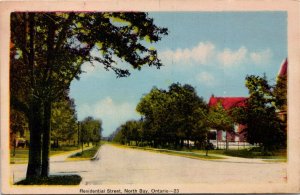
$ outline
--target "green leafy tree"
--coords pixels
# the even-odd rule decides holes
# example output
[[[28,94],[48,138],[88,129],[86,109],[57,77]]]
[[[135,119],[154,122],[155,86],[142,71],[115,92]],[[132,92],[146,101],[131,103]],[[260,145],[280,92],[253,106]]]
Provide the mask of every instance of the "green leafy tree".
[[[240,108],[238,114],[240,119],[240,123],[245,124],[247,126],[245,130],[247,139],[252,145],[256,143],[262,146],[263,151],[269,151],[274,149],[280,147],[284,146],[286,142],[286,132],[277,114],[276,110],[275,102],[279,100],[274,95],[274,87],[269,84],[265,75],[263,77],[251,75],[246,77],[246,85],[249,90],[250,97],[249,97],[246,108]]]
[[[59,141],[64,141],[69,140],[69,144],[73,139],[73,142],[78,139],[77,124],[77,117],[75,108],[75,104],[73,99],[66,98],[52,104],[51,123],[51,140],[52,140],[56,143],[55,146],[58,147],[59,143]]]
[[[225,110],[222,105],[220,101],[217,105],[211,108],[210,107],[209,113],[207,118],[207,122],[208,126],[212,128],[217,130],[226,131],[226,151],[228,148],[228,138],[227,133],[232,133],[234,130],[234,122],[235,122],[230,112]]]
[[[182,85],[178,83],[173,83],[169,88],[169,94],[173,100],[170,105],[173,112],[169,115],[171,119],[170,123],[172,124],[171,129],[177,129],[176,134],[177,138],[181,139],[182,144],[184,139],[188,141],[188,148],[189,146],[189,140],[192,140],[201,144],[205,140],[204,138],[208,130],[205,124],[207,112],[207,106],[203,99],[198,96],[195,90],[192,86],[188,85]]]
[[[122,134],[121,130],[121,126],[117,128],[110,136],[110,140],[112,140],[114,142],[120,143],[124,145],[125,143],[124,141],[125,139]]]
[[[286,110],[287,108],[287,76],[280,76],[277,78],[277,82],[274,88],[273,95],[274,93],[275,100],[275,104],[277,108],[278,109],[282,110]]]
[[[143,127],[145,132],[144,133],[146,140],[154,144],[154,147],[157,147],[158,143],[161,143],[164,138],[164,126],[167,122],[167,117],[166,117],[167,107],[168,102],[167,97],[166,91],[158,89],[155,86],[148,94],[143,97],[137,106],[137,111],[145,116],[144,119],[144,123]]]
[[[136,110],[144,116],[143,128],[144,130],[144,137],[149,141],[154,143],[154,147],[161,146],[172,145],[176,147],[181,146],[182,148],[184,140],[192,140],[200,142],[203,142],[207,129],[204,122],[207,114],[207,106],[202,98],[198,97],[193,87],[189,85],[182,85],[178,83],[171,85],[168,91],[154,88],[148,94],[141,98],[141,100],[137,106]]]
[[[277,81],[273,91],[273,93],[275,100],[276,111],[280,113],[279,114],[281,119],[281,124],[282,128],[286,130],[287,128],[287,75],[283,75],[285,76],[279,76],[277,79]]]
[[[97,119],[92,118],[94,117],[88,116],[90,117],[86,117],[81,123],[81,130],[82,142],[84,142],[88,144],[91,142],[95,144],[99,144],[98,143],[101,139],[102,125],[102,121]]]
[[[23,112],[27,116],[30,132],[30,142],[28,166],[26,176],[27,179],[40,177],[41,176],[47,177],[49,173],[49,158],[51,111],[52,103],[63,97],[65,92],[69,89],[72,80],[79,77],[81,70],[81,65],[85,62],[89,62],[92,64],[101,64],[107,70],[113,70],[118,77],[128,76],[130,73],[128,69],[124,67],[119,67],[114,60],[114,55],[128,63],[135,69],[139,69],[146,64],[159,68],[162,64],[158,58],[156,50],[151,47],[146,47],[145,41],[152,43],[160,40],[162,35],[167,35],[167,29],[158,27],[153,23],[153,19],[149,18],[146,13],[120,13],[116,12],[112,13],[103,12],[99,13],[78,13],[72,12],[66,13],[44,12],[42,13],[16,12],[11,14],[11,69],[20,71],[12,71],[10,77],[10,82],[11,89],[10,93],[11,101],[11,106]]]
[[[120,126],[116,131],[116,133],[114,139],[115,142],[119,142],[123,144],[126,144],[131,145],[131,143],[133,140],[138,147],[139,143],[142,139],[142,121],[130,120]]]

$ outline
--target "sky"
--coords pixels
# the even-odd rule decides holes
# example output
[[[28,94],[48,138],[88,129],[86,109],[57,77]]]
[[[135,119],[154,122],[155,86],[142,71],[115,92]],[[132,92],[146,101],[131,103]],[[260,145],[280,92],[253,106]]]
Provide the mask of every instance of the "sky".
[[[191,84],[196,90],[198,95],[202,97],[207,103],[212,93],[216,96],[247,97],[249,92],[245,86],[245,75],[256,75],[261,76],[265,73],[270,82],[274,83],[282,61],[287,57],[287,12],[150,12],[149,16],[153,18],[156,25],[169,28],[169,35],[163,37],[162,40],[152,45],[156,48],[164,66],[160,70],[153,67],[144,66],[140,71],[131,69],[128,63],[120,62],[119,66],[128,67],[131,71],[131,76],[124,78],[119,78],[111,71],[107,71],[100,65],[92,66],[88,64],[83,64],[84,73],[80,76],[80,80],[72,80],[70,94],[75,101],[78,119],[81,120],[88,116],[103,120],[103,136],[108,136],[127,120],[138,119],[142,116],[134,110],[141,98],[155,86],[166,90],[171,83]]]

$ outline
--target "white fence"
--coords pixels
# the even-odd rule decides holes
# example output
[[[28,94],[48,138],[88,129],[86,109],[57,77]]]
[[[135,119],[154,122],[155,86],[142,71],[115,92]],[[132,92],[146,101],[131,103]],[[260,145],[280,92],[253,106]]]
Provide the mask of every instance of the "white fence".
[[[228,141],[228,145],[229,149],[243,149],[247,148],[256,147],[256,145],[253,145],[247,142],[241,141]],[[214,145],[215,149],[226,149],[226,141],[222,141],[210,140],[210,144],[211,143]]]

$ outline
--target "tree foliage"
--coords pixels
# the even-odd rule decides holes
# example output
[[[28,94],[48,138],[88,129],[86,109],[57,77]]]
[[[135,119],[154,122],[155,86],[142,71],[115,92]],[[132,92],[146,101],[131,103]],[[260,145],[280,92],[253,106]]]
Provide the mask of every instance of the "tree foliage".
[[[169,86],[169,90],[164,90],[154,87],[149,93],[142,97],[136,108],[139,113],[143,115],[142,136],[143,140],[156,147],[160,146],[177,147],[183,146],[184,140],[192,140],[199,143],[204,141],[207,131],[205,123],[207,112],[207,105],[196,93],[195,89],[189,85],[182,85],[178,83],[175,83]]]
[[[287,75],[283,76],[279,76],[277,79],[277,82],[274,88],[273,93],[273,94],[275,98],[275,103],[276,109],[283,113],[283,117],[283,121],[282,121],[286,127],[287,119]]]
[[[30,134],[30,144],[28,168],[26,175],[27,179],[43,176],[48,176],[49,170],[49,154],[51,114],[52,103],[63,97],[68,90],[71,82],[74,78],[78,79],[81,72],[81,65],[85,62],[89,62],[92,64],[101,64],[105,69],[114,71],[118,77],[128,76],[130,73],[128,68],[118,66],[115,60],[115,56],[127,63],[132,67],[139,70],[145,64],[159,68],[162,64],[158,58],[156,50],[145,46],[145,42],[149,41],[150,43],[159,41],[162,35],[167,35],[167,29],[158,27],[154,24],[153,19],[149,18],[146,13],[120,13],[116,12],[112,13],[105,12],[97,13],[84,13],[72,12],[66,13],[44,12],[42,13],[16,12],[11,14],[11,70],[19,70],[17,71],[11,71],[10,87],[11,106],[23,112],[28,119]]]
[[[77,117],[75,108],[75,104],[73,99],[66,98],[61,100],[57,102],[54,102],[52,106],[51,121],[51,140],[52,140],[57,143],[56,147],[58,147],[58,142],[61,141],[71,141],[73,142],[78,139]]]
[[[229,111],[226,111],[223,107],[220,102],[218,104],[210,109],[207,119],[208,126],[209,126],[214,129],[219,130],[227,131],[228,132],[232,132],[234,129],[234,120]]]
[[[209,113],[207,119],[207,124],[210,128],[223,131],[226,131],[226,148],[227,150],[229,146],[228,143],[228,138],[227,133],[233,133],[234,131],[234,124],[235,122],[234,117],[231,111],[232,110],[225,110],[222,105],[220,101],[216,106],[212,107],[209,109]]]
[[[250,96],[247,102],[247,106],[236,111],[239,119],[239,122],[246,125],[245,133],[246,132],[247,141],[252,144],[256,143],[261,145],[265,151],[271,150],[280,147],[284,146],[286,143],[286,131],[284,123],[279,119],[276,106],[276,102],[279,100],[274,95],[274,88],[276,87],[270,85],[267,80],[266,76],[263,77],[251,75],[246,77],[246,87],[248,88]]]
[[[98,119],[94,119],[93,117],[89,116],[90,117],[86,117],[82,122],[81,120],[81,141],[90,144],[88,143],[92,142],[97,144],[101,139],[102,125],[102,121]]]
[[[120,126],[117,130],[116,134],[113,139],[113,141],[121,143],[130,145],[133,140],[137,146],[139,143],[142,139],[142,121],[130,120]]]

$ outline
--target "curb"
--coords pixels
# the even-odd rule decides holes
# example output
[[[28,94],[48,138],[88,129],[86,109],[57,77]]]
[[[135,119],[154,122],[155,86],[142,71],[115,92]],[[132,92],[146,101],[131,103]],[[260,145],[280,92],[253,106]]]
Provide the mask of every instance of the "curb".
[[[90,160],[94,161],[95,160],[99,160],[99,153],[101,146],[96,153]]]

